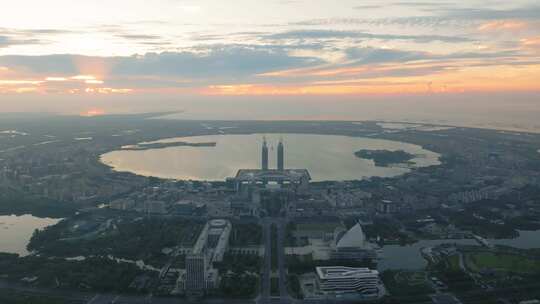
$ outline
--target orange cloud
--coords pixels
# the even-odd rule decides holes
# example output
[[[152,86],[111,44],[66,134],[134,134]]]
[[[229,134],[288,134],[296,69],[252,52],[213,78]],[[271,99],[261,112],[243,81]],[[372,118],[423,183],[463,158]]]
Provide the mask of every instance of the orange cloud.
[[[45,80],[48,81],[58,82],[67,81],[67,78],[61,77],[46,77]]]
[[[122,88],[115,88],[103,87],[99,87],[97,88],[88,88],[84,89],[84,92],[87,93],[106,94],[127,94],[133,92],[133,90],[132,89]],[[78,93],[80,91],[78,91],[74,93]]]
[[[528,25],[526,22],[514,20],[500,20],[498,21],[492,21],[481,24],[478,28],[478,30],[483,32],[498,31],[516,31],[524,29],[528,27]]]
[[[351,82],[347,84],[331,84],[327,85],[319,84],[309,84],[298,86],[253,85],[223,86],[211,86],[201,91],[202,94],[211,95],[235,95],[239,96],[244,95],[334,95],[385,95],[408,94],[439,92],[449,92],[450,90],[445,86],[436,89],[428,91],[425,83],[410,82],[406,83],[401,83],[397,82],[393,83],[378,84],[374,82],[358,83]],[[463,92],[462,88],[451,90],[457,92]]]
[[[43,81],[35,80],[1,80],[0,78],[0,85],[38,85],[42,83],[43,83]]]
[[[540,36],[536,37],[534,37],[522,39],[521,42],[522,46],[526,48],[540,50]]]
[[[335,95],[390,94],[418,94],[476,92],[532,91],[540,91],[540,83],[536,80],[540,79],[540,65],[516,66],[510,65],[488,66],[465,66],[444,71],[436,74],[416,76],[398,77],[382,77],[374,79],[357,79],[353,78],[342,80],[318,81],[296,85],[248,84],[226,85],[214,85],[200,90],[200,94],[215,95]]]
[[[105,114],[105,112],[103,109],[93,108],[95,109],[90,109],[85,111],[81,113],[80,112],[80,116],[89,117],[100,116]]]
[[[73,61],[75,66],[77,67],[78,71],[82,76],[87,75],[92,75],[92,80],[97,78],[101,79],[105,79],[109,72],[110,68],[109,64],[105,58],[97,57],[74,57]],[[82,80],[91,80],[89,79],[79,79]]]
[[[0,94],[5,94],[14,93],[18,94],[29,93],[38,93],[40,92],[39,88],[35,87],[14,87],[16,88],[10,87],[1,87],[0,85]]]
[[[92,79],[90,80],[85,80],[85,83],[88,84],[103,84],[104,82],[100,80]]]
[[[71,77],[71,79],[76,80],[85,80],[83,81],[91,80],[95,80],[96,78],[95,76],[89,75],[79,75]]]

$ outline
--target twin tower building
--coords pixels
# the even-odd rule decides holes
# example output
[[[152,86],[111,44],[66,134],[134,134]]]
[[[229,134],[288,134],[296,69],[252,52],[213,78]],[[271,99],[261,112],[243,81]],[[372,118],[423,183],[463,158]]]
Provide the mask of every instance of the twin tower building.
[[[262,150],[262,154],[261,161],[262,159],[261,169],[264,170],[269,170],[268,159],[269,161],[269,151],[267,141],[265,136],[263,139]],[[280,138],[277,148],[277,169],[281,171],[285,170],[284,169],[284,147],[282,139]]]

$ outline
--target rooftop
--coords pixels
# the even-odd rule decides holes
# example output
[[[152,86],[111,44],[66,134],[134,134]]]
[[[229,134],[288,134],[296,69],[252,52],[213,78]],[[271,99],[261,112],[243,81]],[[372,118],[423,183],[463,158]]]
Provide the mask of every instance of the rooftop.
[[[326,266],[324,267],[316,267],[316,271],[319,278],[325,280],[333,279],[356,278],[370,277],[379,275],[379,272],[376,270],[372,270],[368,268],[358,268],[338,266]]]
[[[235,179],[239,181],[257,181],[261,180],[284,181],[289,181],[298,182],[305,178],[310,181],[311,177],[307,169],[287,169],[283,170],[271,169],[267,170],[255,169],[240,169],[237,173]]]
[[[337,243],[337,248],[352,248],[350,247],[359,248],[363,248],[363,249],[368,247],[366,244],[365,237],[361,224],[357,223],[341,237]]]

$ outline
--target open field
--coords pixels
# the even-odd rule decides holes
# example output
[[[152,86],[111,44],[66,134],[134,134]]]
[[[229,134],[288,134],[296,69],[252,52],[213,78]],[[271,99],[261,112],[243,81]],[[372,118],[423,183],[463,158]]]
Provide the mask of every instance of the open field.
[[[460,269],[459,260],[459,256],[457,255],[453,255],[448,257],[447,261],[449,265],[450,266],[448,267],[454,271],[459,271]]]
[[[466,254],[467,266],[472,270],[476,272],[485,269],[490,269],[503,272],[528,273],[533,273],[540,272],[540,259],[533,259],[525,256],[508,254],[500,254],[489,252],[479,252],[475,253],[470,253]]]
[[[382,279],[391,296],[396,296],[417,297],[421,298],[433,292],[433,291],[428,282],[427,273],[422,271],[387,271],[382,274]]]

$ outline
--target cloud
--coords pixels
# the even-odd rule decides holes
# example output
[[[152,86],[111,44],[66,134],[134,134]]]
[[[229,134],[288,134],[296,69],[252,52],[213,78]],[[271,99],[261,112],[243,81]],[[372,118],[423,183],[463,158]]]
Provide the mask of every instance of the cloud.
[[[75,74],[79,72],[75,63],[77,59],[84,60],[91,57],[72,55],[53,55],[31,56],[9,55],[0,56],[0,65],[10,68],[32,73],[45,74],[49,73],[52,74]]]
[[[353,26],[364,25],[381,27],[382,26],[391,26],[395,25],[417,27],[438,27],[445,26],[454,27],[459,27],[465,24],[475,24],[475,21],[462,19],[460,20],[447,18],[439,16],[413,16],[411,17],[374,18],[334,18],[312,19],[290,23],[290,25],[303,26],[342,26],[340,25]]]
[[[268,77],[274,82],[279,82],[285,79],[298,82],[307,81],[340,81],[344,77],[348,78],[355,77],[362,79],[385,77],[399,77],[406,78],[412,76],[422,76],[445,71],[458,70],[464,67],[488,67],[504,65],[515,66],[521,65],[525,66],[537,64],[537,60],[527,60],[516,51],[480,52],[460,52],[445,54],[436,54],[427,52],[367,47],[352,47],[345,50],[345,58],[341,63],[328,64],[311,68],[292,69],[268,73],[260,76]]]
[[[72,33],[74,32],[70,30],[56,29],[51,28],[31,29],[27,29],[21,28],[23,29],[16,28],[18,29],[12,28],[0,28],[0,35],[22,36],[26,36],[26,37],[30,36],[41,35],[56,35]]]
[[[540,51],[540,36],[536,37],[533,37],[525,38],[521,40],[521,43],[524,48],[532,50],[536,50]]]
[[[404,1],[402,2],[397,2],[385,4],[372,4],[358,5],[353,7],[353,9],[361,10],[376,9],[386,8],[390,6],[413,7],[430,7],[428,8],[437,7],[445,7],[453,5],[452,3],[442,2],[422,2],[408,1]]]
[[[322,60],[311,57],[291,56],[282,47],[258,46],[215,45],[195,48],[179,52],[150,53],[125,57],[96,57],[64,54],[36,56],[24,56],[12,55],[0,56],[0,66],[17,69],[33,73],[52,75],[75,75],[88,72],[85,66],[93,67],[100,65],[103,74],[110,77],[123,76],[165,76],[185,78],[202,78],[206,79],[225,78],[233,79],[280,69],[295,67],[303,67],[321,64]]]
[[[431,55],[421,52],[406,51],[400,50],[386,49],[382,49],[367,47],[363,48],[350,48],[346,50],[346,54],[348,59],[354,61],[354,64],[371,64],[375,63],[396,62],[405,62],[415,60],[427,59],[431,58]]]
[[[376,9],[384,7],[383,5],[373,4],[367,4],[365,5],[358,5],[353,7],[353,9],[362,10]]]
[[[515,20],[494,20],[496,21],[491,21],[483,23],[477,29],[482,32],[503,31],[517,31],[525,29],[528,27],[528,23],[523,21]]]
[[[25,45],[41,45],[53,43],[49,39],[53,36],[72,32],[67,30],[53,29],[49,29],[45,28],[41,29],[20,29],[0,27],[0,49],[7,48],[12,46]]]
[[[204,78],[223,77],[239,77],[285,68],[307,66],[322,63],[318,58],[300,57],[291,56],[281,49],[262,49],[256,47],[252,48],[240,46],[215,46],[205,49],[205,53],[183,52],[175,53],[167,52],[158,54],[154,53],[149,53],[143,56],[134,56],[120,59],[113,69],[114,73],[122,75],[131,74],[156,75],[170,75],[186,77]]]
[[[516,50],[505,50],[490,52],[457,52],[445,54],[436,54],[427,52],[402,50],[396,49],[385,49],[368,47],[358,48],[354,47],[348,48],[345,52],[349,61],[346,65],[370,64],[389,63],[398,62],[404,64],[408,62],[421,60],[433,62],[438,62],[468,60],[483,60],[489,65],[493,64],[488,60],[497,60],[496,64],[501,64],[503,59],[510,59],[512,64],[521,58],[526,58]]]
[[[0,34],[0,49],[16,45],[30,45],[45,44],[46,42],[42,40],[36,39],[22,39],[14,38],[6,36],[1,36]]]
[[[325,30],[315,29],[313,30],[293,30],[264,36],[264,38],[271,39],[340,39],[347,38],[393,40],[411,40],[417,42],[426,42],[437,41],[454,43],[463,42],[468,42],[473,41],[469,38],[456,36],[428,35],[409,35],[387,34],[375,34],[357,31],[347,31]]]
[[[486,20],[516,19],[523,19],[540,20],[540,5],[533,5],[510,9],[501,9],[479,8],[446,8],[442,9],[436,8],[425,10],[437,13],[443,16],[449,18],[463,19]]]
[[[413,16],[380,18],[333,18],[313,19],[290,23],[291,25],[308,26],[363,25],[380,26],[397,25],[423,27],[448,27],[453,28],[465,26],[477,26],[479,22],[494,20],[540,20],[540,5],[525,5],[516,8],[502,9],[481,8],[469,7],[458,7],[454,4],[445,2],[438,3],[432,2],[411,2],[398,2],[393,5],[417,7],[425,14]]]
[[[158,35],[139,34],[120,34],[115,36],[130,40],[155,40],[162,39],[162,37]]]
[[[438,2],[430,1],[432,2],[408,1],[403,1],[401,2],[395,2],[394,5],[399,6],[419,7],[445,7],[454,5],[453,3],[443,2]]]
[[[392,77],[404,77],[428,74],[459,67],[466,60],[468,65],[477,64],[470,61],[483,61],[487,66],[506,63],[513,64],[519,54],[514,51],[484,52],[460,52],[441,55],[426,52],[367,47],[351,47],[343,50],[343,61],[330,63],[315,57],[290,55],[288,51],[279,46],[214,45],[197,47],[178,52],[149,53],[142,55],[115,57],[96,57],[64,54],[60,55],[28,56],[0,56],[0,65],[12,72],[18,71],[24,75],[25,79],[62,83],[64,79],[77,79],[75,75],[93,75],[90,82],[81,78],[81,83],[126,88],[187,88],[215,84],[232,84],[241,82],[262,83],[269,81],[273,83],[297,83],[305,81],[338,80],[344,77],[357,76],[363,78]]]

